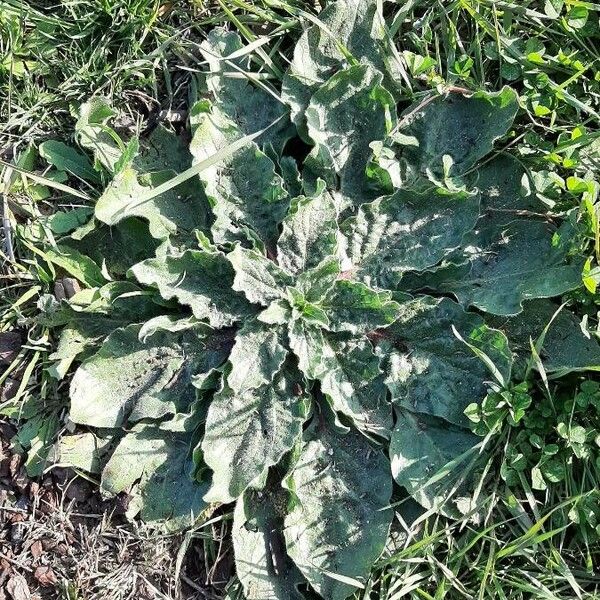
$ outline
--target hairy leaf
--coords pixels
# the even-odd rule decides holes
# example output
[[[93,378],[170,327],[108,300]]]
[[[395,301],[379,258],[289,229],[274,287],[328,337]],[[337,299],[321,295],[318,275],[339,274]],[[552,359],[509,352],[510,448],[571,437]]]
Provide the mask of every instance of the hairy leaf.
[[[195,466],[191,456],[190,447],[195,437],[193,432],[187,431],[185,421],[180,420],[166,423],[160,426],[142,423],[135,425],[122,439],[102,472],[101,488],[106,494],[113,495],[129,491],[132,498],[128,514],[133,517],[138,511],[145,522],[174,532],[191,526],[204,510],[208,508],[202,497],[208,487],[194,479]]]
[[[287,215],[283,222],[282,232],[279,238],[277,256],[279,264],[293,274],[297,274],[316,267],[324,260],[337,253],[337,214],[334,202],[329,193],[325,191],[324,185],[316,196],[307,198],[303,197],[296,198],[293,202]]]
[[[539,354],[546,372],[558,377],[574,371],[596,371],[600,369],[600,344],[591,332],[586,335],[587,329],[569,309],[564,307],[556,314],[560,307],[550,300],[537,300],[524,303],[524,311],[513,317],[497,317],[491,320],[494,326],[503,331],[511,341],[511,347],[516,356],[520,377],[524,368],[531,355],[531,342],[536,343],[543,336],[541,347]]]
[[[136,170],[127,165],[115,177],[110,185],[98,200],[95,209],[95,215],[101,221],[109,225],[115,225],[126,218],[136,216],[148,220],[151,235],[155,238],[163,240],[171,236],[190,236],[195,229],[206,230],[208,221],[208,208],[206,199],[200,187],[189,180],[167,192],[140,204],[138,200],[139,196],[148,191],[148,187],[155,187],[172,177],[172,171],[162,171],[149,174],[142,183]]]
[[[244,293],[250,302],[267,306],[272,302],[286,297],[285,288],[293,283],[291,275],[257,251],[244,249],[239,245],[227,256],[235,271],[235,278],[233,284],[233,289]]]
[[[207,415],[205,436],[202,445],[205,463],[213,470],[213,481],[212,486],[205,498],[212,502],[230,502],[240,496],[245,489],[270,466],[277,464],[283,455],[293,447],[300,437],[303,423],[307,416],[309,400],[298,377],[287,368],[277,375],[272,383],[267,383],[258,388],[236,393],[227,386],[214,396]]]
[[[244,47],[238,33],[215,27],[209,33],[206,40],[201,44],[200,48],[209,66],[210,72],[206,78],[207,86],[214,97],[218,99],[220,108],[236,125],[244,136],[263,129],[287,113],[287,108],[283,101],[279,99],[277,93],[267,91],[268,87],[262,87],[253,81],[251,54],[239,55]],[[271,143],[276,150],[281,151],[287,139],[293,135],[293,130],[290,126],[289,119],[285,119],[267,131],[257,140],[261,147]],[[230,59],[233,54],[238,56]]]
[[[426,415],[416,414],[406,410],[399,410],[390,445],[390,454],[392,473],[395,480],[406,489],[425,508],[432,508],[454,517],[470,512],[472,505],[468,490],[473,479],[472,466],[477,455],[475,447],[480,439],[469,431],[449,426],[446,422]]]
[[[124,275],[135,264],[153,256],[159,245],[159,241],[150,236],[148,224],[139,218],[132,217],[120,221],[117,225],[111,226],[97,224],[91,230],[80,237],[71,236],[65,240],[65,244],[93,259],[99,265],[104,264],[109,274],[114,275]]]
[[[347,208],[347,204],[361,204],[373,198],[378,193],[370,189],[365,174],[372,141],[384,138],[394,125],[393,97],[381,84],[383,75],[365,65],[356,65],[336,74],[313,95],[306,111],[306,117],[309,134],[316,146],[312,154],[315,163],[323,165],[325,169],[332,168],[339,177],[339,186],[343,199],[340,208]]]
[[[259,242],[272,249],[278,236],[278,226],[285,215],[288,207],[288,195],[283,186],[283,179],[276,173],[273,161],[259,149],[255,142],[238,151],[229,158],[216,163],[203,171],[201,177],[215,217],[211,230],[214,241],[219,244],[238,241]],[[196,125],[190,148],[196,163],[210,158],[243,136],[236,124],[227,118],[220,109],[205,101],[199,101],[192,109]]]
[[[49,140],[40,144],[39,149],[40,155],[50,164],[54,166],[60,171],[65,171],[79,178],[96,183],[100,182],[98,173],[94,170],[87,157],[71,146],[66,145],[62,142],[53,140]]]
[[[300,323],[294,323],[290,330],[290,345],[298,357],[300,368],[308,378],[320,380],[322,391],[330,396],[333,409],[352,419],[356,426],[362,429],[385,437],[389,436],[389,429],[391,425],[391,409],[386,399],[386,390],[380,368],[380,358],[376,356],[368,339],[348,340],[342,337],[322,333],[319,329]]]
[[[479,215],[479,198],[475,195],[455,194],[449,195],[433,191],[421,194],[400,190],[390,196],[381,198],[360,207],[356,216],[346,219],[341,228],[347,239],[347,252],[352,264],[351,272],[353,276],[370,284],[393,289],[405,272],[413,270],[422,271],[434,265],[460,245],[464,235],[473,228]]]
[[[238,499],[234,512],[232,535],[236,564],[236,572],[244,588],[245,595],[248,600],[263,600],[267,598],[276,598],[281,600],[298,599],[302,598],[296,587],[305,580],[286,553],[285,544],[282,532],[284,511],[287,503],[286,493],[279,485],[279,489],[271,486],[261,491],[249,489]]]
[[[285,341],[281,331],[276,328],[268,327],[262,322],[248,320],[238,332],[229,358],[232,368],[227,379],[228,385],[235,394],[242,394],[250,390],[259,388],[272,382],[275,375],[280,369],[287,355],[287,350],[284,345]]]
[[[465,312],[460,305],[447,298],[439,299],[424,296],[402,304],[400,316],[395,323],[380,333],[379,352],[386,355],[386,382],[394,402],[413,411],[440,417],[456,425],[469,426],[463,410],[471,403],[482,401],[487,391],[486,381],[493,381],[493,376],[482,360],[453,333],[453,326],[466,341],[486,354],[505,379],[509,380],[512,359],[506,338],[501,332],[488,328],[479,315]]]
[[[420,282],[424,288],[454,294],[464,306],[473,306],[495,315],[512,315],[520,313],[524,300],[557,296],[580,286],[582,261],[578,259],[568,262],[565,245],[560,243],[556,244],[552,228],[544,222],[532,220],[514,220],[488,245],[481,247],[470,247],[464,256],[468,256],[468,263],[449,266],[430,275],[419,277]]]
[[[70,417],[73,422],[95,427],[120,427],[127,422],[150,418],[156,419],[187,410],[196,395],[191,380],[194,375],[220,365],[225,359],[231,347],[224,336],[201,326],[174,334],[166,331],[158,331],[141,342],[139,338],[140,326],[132,325],[116,331],[108,337],[100,350],[88,359],[78,368],[71,382],[71,408]]]
[[[399,313],[400,305],[391,299],[391,292],[385,291],[375,291],[362,283],[343,280],[337,280],[321,304],[330,321],[329,329],[336,332],[363,333],[379,328],[385,327],[395,321]]]
[[[294,505],[285,519],[284,534],[289,555],[316,591],[324,598],[343,600],[356,589],[346,581],[353,580],[363,585],[373,563],[383,551],[393,512],[385,507],[389,504],[392,489],[388,462],[381,452],[371,447],[365,437],[355,432],[344,435],[320,429],[318,438],[305,443],[294,468],[284,484],[295,496]]]
[[[218,252],[199,250],[187,250],[179,256],[163,256],[147,260],[134,266],[132,272],[140,283],[157,286],[162,297],[166,299],[176,298],[180,303],[190,306],[195,317],[199,319],[206,319],[212,327],[227,327],[249,314],[250,308],[241,294],[237,293],[231,288],[234,278],[234,272],[230,263],[224,255]]]
[[[291,66],[284,78],[282,96],[291,107],[292,119],[299,128],[300,132],[304,131],[303,116],[313,94],[338,70],[352,63],[366,63],[382,71],[386,71],[387,55],[384,51],[387,45],[387,39],[378,13],[376,4],[368,0],[338,0],[327,4],[326,8],[319,14],[318,22],[307,29],[296,45]],[[394,58],[389,61],[390,71],[395,75]]]
[[[443,157],[447,156],[451,157],[452,164],[448,172],[449,176],[461,175],[492,150],[495,140],[506,134],[512,123],[518,108],[516,92],[506,87],[499,92],[491,93],[480,91],[468,96],[452,92],[446,97],[440,97],[409,110],[403,121],[404,125],[400,130],[404,141],[400,155],[415,173],[421,175],[432,175],[437,179],[444,174]]]

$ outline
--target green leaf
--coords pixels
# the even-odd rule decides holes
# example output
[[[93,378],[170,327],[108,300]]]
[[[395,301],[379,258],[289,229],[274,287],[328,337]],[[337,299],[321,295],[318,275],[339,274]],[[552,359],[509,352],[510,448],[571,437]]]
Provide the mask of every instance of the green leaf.
[[[132,161],[132,167],[139,172],[146,173],[164,171],[170,171],[178,173],[188,168],[191,164],[192,157],[189,150],[186,137],[177,135],[171,130],[160,124],[152,130],[148,137],[140,137],[139,142],[139,147]]]
[[[79,142],[82,147],[93,151],[96,169],[103,167],[112,173],[116,164],[121,157],[122,151],[114,137],[110,134],[110,130],[107,124],[116,114],[106,99],[97,95],[81,106],[75,129]]]
[[[375,140],[383,139],[395,124],[394,100],[390,93],[381,85],[382,74],[365,65],[356,65],[336,74],[313,95],[306,111],[306,117],[309,135],[316,145],[311,155],[316,163],[321,165],[326,169],[332,168],[339,177],[339,188],[343,197],[341,209],[353,204],[360,204],[376,196],[378,192],[370,189],[365,174],[368,161],[371,153],[370,144]]]
[[[70,275],[89,287],[95,287],[100,286],[106,283],[106,279],[97,264],[90,258],[65,244],[59,244],[55,247],[46,249],[42,255],[50,262],[60,267]]]
[[[552,19],[557,19],[560,15],[561,12],[564,5],[564,0],[545,0],[544,7],[544,11],[547,16]]]
[[[193,329],[175,333],[160,331],[146,337],[144,342],[139,340],[140,325],[130,325],[111,334],[98,352],[82,363],[73,377],[70,390],[71,402],[70,420],[78,424],[106,428],[123,426],[127,422],[133,422],[145,419],[159,419],[169,415],[187,410],[195,398],[192,376],[218,366],[226,359],[230,346],[225,334],[220,334],[200,325]]]
[[[325,342],[321,328],[302,319],[290,320],[290,325],[288,330],[290,347],[298,359],[300,370],[305,374],[308,379],[317,379],[323,370],[323,353],[325,346]]]
[[[204,170],[201,177],[216,220],[211,228],[214,241],[218,244],[242,241],[260,242],[273,249],[279,233],[278,228],[288,209],[288,196],[283,186],[283,179],[276,173],[273,161],[252,142],[229,157]],[[190,148],[195,163],[205,160],[242,137],[242,132],[220,109],[206,101],[199,101],[192,109],[196,125]]]
[[[200,187],[190,180],[171,190],[141,204],[138,203],[138,197],[149,189],[157,186],[172,176],[170,171],[156,172],[148,175],[142,184],[137,171],[127,165],[115,177],[98,200],[95,209],[95,215],[101,221],[109,225],[114,225],[129,217],[142,217],[148,221],[151,235],[157,239],[163,240],[176,235],[190,237],[195,229],[206,230],[208,221],[208,208],[206,199]]]
[[[340,227],[347,239],[347,253],[351,262],[350,272],[355,277],[370,285],[393,289],[405,272],[413,270],[422,271],[434,265],[459,246],[464,235],[473,228],[479,215],[479,199],[477,195],[457,194],[447,194],[434,191],[421,194],[399,190],[392,195],[380,198],[359,208],[357,215],[346,220]]]
[[[545,372],[557,376],[563,376],[574,371],[595,371],[600,369],[600,345],[594,335],[585,334],[586,330],[575,315],[564,307],[552,321],[559,306],[548,300],[525,301],[523,312],[513,317],[499,317],[489,320],[491,324],[504,332],[511,342],[511,347],[516,354],[519,375],[521,378],[531,354],[530,339],[535,343],[552,320],[545,334],[539,353]]]
[[[521,164],[513,156],[500,154],[480,167],[471,177],[471,185],[476,186],[480,193],[480,218],[474,230],[467,239],[463,240],[463,246],[473,245],[481,246],[499,237],[504,229],[512,223],[518,215],[529,213],[544,214],[548,208],[536,197],[534,183]]]
[[[327,4],[326,8],[320,13],[318,19],[311,19],[314,24],[305,31],[296,44],[292,63],[283,80],[282,97],[291,107],[292,119],[298,127],[301,134],[305,133],[303,118],[312,96],[335,72],[351,63],[365,63],[383,72],[387,70],[391,73],[386,82],[391,84],[390,89],[393,89],[393,82],[397,77],[397,67],[393,54],[386,51],[390,48],[375,4],[367,0],[339,0]]]
[[[98,174],[93,168],[87,157],[71,146],[59,141],[49,140],[40,144],[39,148],[40,156],[45,159],[48,163],[54,166],[60,171],[65,171],[81,179],[95,183],[98,183],[100,179]]]
[[[48,222],[53,233],[60,234],[67,234],[88,222],[93,213],[93,209],[91,207],[83,206],[67,211],[57,211],[49,217]]]
[[[320,303],[333,286],[340,273],[340,260],[336,257],[326,257],[321,263],[314,267],[298,274],[295,286],[295,290],[302,295],[305,300],[310,303]]]
[[[427,509],[433,509],[455,517],[466,514],[473,508],[469,490],[474,477],[471,464],[476,454],[475,447],[481,439],[466,430],[457,428],[439,419],[425,415],[414,414],[409,411],[399,410],[390,445],[390,454],[392,474],[397,483],[405,487],[411,496]]]
[[[101,489],[105,494],[112,495],[127,491],[131,497],[128,516],[132,517],[139,512],[142,519],[149,524],[167,531],[176,531],[192,526],[201,513],[208,508],[202,497],[208,486],[200,483],[194,479],[195,466],[190,452],[196,437],[192,431],[188,431],[185,424],[174,421],[160,425],[141,423],[134,426],[122,439],[102,472]]]
[[[100,474],[113,445],[111,439],[102,438],[90,432],[79,434],[63,436],[54,448],[53,463],[59,466],[76,468],[94,474]]]
[[[124,219],[114,226],[97,223],[87,232],[79,238],[79,232],[75,232],[72,236],[64,240],[64,244],[91,258],[98,265],[104,265],[111,276],[123,276],[135,264],[154,256],[160,242],[150,235],[148,224],[144,221],[134,217]]]
[[[518,109],[517,94],[511,89],[505,86],[501,91],[493,93],[478,91],[469,96],[451,92],[447,97],[440,97],[422,106],[408,109],[404,120],[406,124],[400,131],[402,135],[417,140],[400,146],[400,155],[415,175],[423,175],[431,177],[436,180],[444,176],[443,156],[450,156],[452,165],[447,175],[451,177],[463,174],[492,150],[494,142],[508,132]]]
[[[321,262],[330,257],[336,255],[337,247],[337,214],[334,202],[331,196],[322,185],[317,195],[307,198],[302,196],[293,200],[288,213],[283,222],[282,231],[278,241],[277,252],[278,264],[291,273],[296,275],[304,271],[317,267]]]
[[[285,520],[284,534],[289,555],[312,586],[323,598],[342,600],[355,591],[355,587],[363,585],[374,562],[383,551],[393,513],[388,507],[392,490],[388,461],[379,450],[372,448],[365,437],[354,431],[344,435],[320,427],[319,438],[306,442],[292,471],[283,482],[293,495],[294,503]],[[358,584],[349,584],[350,579]]]
[[[460,426],[468,426],[468,420],[464,414],[467,405],[484,399],[492,375],[482,360],[453,334],[453,326],[469,343],[485,353],[508,382],[510,378],[512,358],[507,340],[501,332],[487,327],[479,315],[465,312],[461,306],[446,298],[438,299],[424,296],[402,304],[400,315],[395,323],[380,333],[378,354],[386,356],[386,383],[391,393],[392,401],[412,411],[439,417]]]
[[[234,268],[235,274],[233,289],[244,293],[250,302],[267,306],[272,302],[286,297],[286,286],[293,285],[293,279],[290,274],[285,271],[274,262],[256,251],[246,249],[238,245],[227,257]]]
[[[322,307],[330,321],[329,329],[336,332],[363,333],[387,326],[394,322],[400,312],[400,305],[391,299],[393,293],[386,291],[375,291],[362,283],[344,280],[337,280],[321,303]]]
[[[127,282],[111,282],[98,289],[84,291],[91,293],[84,296],[84,292],[80,292],[70,299],[55,307],[54,312],[47,313],[40,321],[48,326],[64,325],[54,351],[48,358],[55,362],[48,370],[51,375],[59,379],[63,378],[75,358],[81,355],[85,355],[115,329],[126,326],[132,322],[139,322],[154,317],[159,309],[158,305],[153,302],[150,294],[141,291],[135,284]]]
[[[284,454],[290,450],[300,438],[310,404],[299,377],[290,368],[284,368],[273,381],[258,388],[235,393],[227,385],[215,396],[208,410],[205,435],[202,444],[205,462],[213,471],[212,487],[204,498],[211,502],[230,502],[241,495],[244,490],[269,467],[278,463]]]
[[[275,375],[280,369],[287,355],[287,348],[283,345],[285,341],[280,330],[255,320],[247,320],[236,335],[235,342],[229,358],[232,368],[227,380],[229,386],[234,394],[241,394],[271,383]]]
[[[226,256],[218,252],[199,250],[186,250],[183,254],[176,256],[161,256],[143,261],[132,268],[132,272],[140,283],[157,286],[162,297],[168,300],[175,298],[182,304],[190,306],[196,319],[206,319],[213,328],[228,327],[250,313],[251,309],[243,297],[231,289],[234,279],[234,271]]]
[[[421,282],[425,288],[455,295],[463,305],[476,307],[486,312],[498,315],[513,315],[521,313],[523,300],[557,296],[581,286],[581,271],[583,262],[577,258],[568,263],[566,244],[556,243],[557,236],[547,223],[533,220],[514,220],[491,244],[481,247],[471,247],[468,254],[469,262],[461,265],[451,265],[433,274],[421,277]]]
[[[368,339],[349,340],[336,336],[324,334],[315,327],[296,322],[290,328],[290,346],[299,359],[299,367],[309,379],[320,379],[322,392],[330,396],[333,409],[350,418],[358,428],[388,438],[391,425],[391,409],[386,397],[386,391],[380,366],[380,359],[375,355]]]
[[[239,35],[235,32],[218,27],[210,31],[205,41],[201,44],[200,49],[209,66],[210,72],[206,77],[206,85],[214,98],[218,99],[220,109],[232,120],[244,135],[251,134],[264,128],[288,112],[286,105],[278,98],[276,93],[268,91],[253,81],[252,64],[252,53],[246,53]],[[287,118],[268,131],[256,141],[262,147],[271,144],[280,153],[285,143],[294,133]]]
[[[303,598],[296,588],[305,580],[287,555],[282,532],[283,528],[283,509],[287,503],[286,492],[280,487],[270,486],[260,491],[249,489],[237,500],[233,518],[232,536],[236,565],[236,573],[244,588],[245,596],[248,600],[263,600],[267,598],[275,598],[283,600]]]

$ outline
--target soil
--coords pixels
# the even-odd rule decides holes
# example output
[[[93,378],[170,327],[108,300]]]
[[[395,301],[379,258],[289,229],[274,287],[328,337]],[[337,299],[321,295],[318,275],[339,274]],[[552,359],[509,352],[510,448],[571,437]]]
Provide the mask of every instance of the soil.
[[[12,452],[10,442],[16,431],[12,424],[0,420],[0,600],[127,600],[176,600],[217,599],[223,597],[223,589],[232,574],[231,550],[222,523],[195,536],[193,532],[172,536],[164,536],[144,529],[142,525],[128,522],[124,515],[127,505],[126,494],[106,502],[101,498],[94,483],[67,469],[52,469],[39,478],[31,479],[26,475],[22,457]],[[202,549],[207,536],[218,539],[210,546],[217,549],[217,556],[205,561]]]

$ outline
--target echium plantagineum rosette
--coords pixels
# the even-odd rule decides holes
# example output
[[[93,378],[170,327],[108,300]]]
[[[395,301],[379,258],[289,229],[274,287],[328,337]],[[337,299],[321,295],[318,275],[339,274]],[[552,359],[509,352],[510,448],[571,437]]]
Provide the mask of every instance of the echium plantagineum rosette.
[[[262,86],[224,72],[251,70],[247,57],[221,60],[243,47],[237,34],[215,28],[202,46],[210,67],[204,95],[190,110],[191,144],[160,126],[144,141],[131,140],[123,152],[106,132],[114,113],[98,98],[84,105],[77,128],[80,143],[94,152],[96,167],[111,175],[111,182],[96,204],[94,219],[57,244],[64,256],[86,257],[95,281],[86,289],[60,305],[46,300],[45,319],[64,327],[53,370],[62,377],[74,360],[82,361],[72,378],[70,419],[92,430],[62,439],[59,459],[100,474],[106,494],[130,493],[130,514],[172,530],[191,525],[217,503],[235,503],[232,533],[238,575],[248,598],[290,598],[307,583],[324,598],[341,599],[352,593],[384,550],[394,515],[390,504],[406,490],[421,506],[450,515],[473,508],[464,464],[429,482],[446,463],[469,454],[478,441],[469,431],[464,409],[483,398],[493,374],[509,381],[513,356],[504,333],[485,324],[489,315],[516,316],[524,300],[557,296],[580,285],[580,262],[568,258],[567,235],[542,219],[523,220],[519,214],[545,212],[518,160],[492,150],[495,141],[509,132],[518,107],[514,91],[455,93],[424,99],[397,116],[397,58],[386,41],[374,1],[331,2],[300,38],[279,99]],[[151,190],[201,161],[208,161],[200,174],[156,196]],[[286,153],[301,141],[311,147],[302,162]],[[238,139],[265,130],[232,153],[227,151]]]

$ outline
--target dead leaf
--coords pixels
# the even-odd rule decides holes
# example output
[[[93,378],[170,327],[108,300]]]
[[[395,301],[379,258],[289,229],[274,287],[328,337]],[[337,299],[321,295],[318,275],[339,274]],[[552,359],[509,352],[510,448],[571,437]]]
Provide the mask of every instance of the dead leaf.
[[[31,594],[27,582],[23,576],[16,573],[14,576],[10,578],[6,585],[6,590],[13,600],[31,600]]]
[[[41,541],[39,540],[35,540],[31,545],[29,549],[31,554],[34,559],[37,559],[42,555],[43,551],[43,546]]]
[[[21,348],[22,340],[20,333],[12,331],[0,332],[0,364],[10,365],[16,357]]]
[[[40,566],[35,569],[34,575],[35,579],[44,587],[54,586],[58,584],[58,580],[54,572],[50,566]]]

